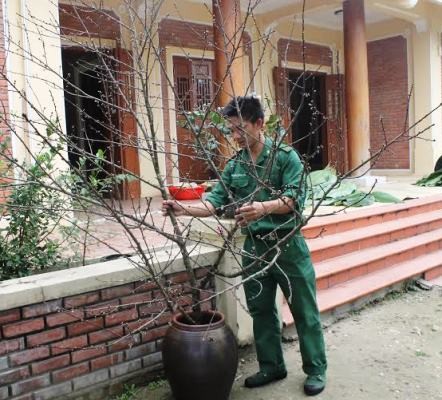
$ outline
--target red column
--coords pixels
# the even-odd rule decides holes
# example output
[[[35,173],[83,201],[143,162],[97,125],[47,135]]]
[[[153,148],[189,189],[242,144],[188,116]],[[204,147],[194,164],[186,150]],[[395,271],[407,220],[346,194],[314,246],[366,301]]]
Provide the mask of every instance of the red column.
[[[216,101],[219,106],[224,106],[235,96],[244,95],[244,74],[242,37],[242,25],[240,5],[240,0],[212,0],[214,20],[214,27],[215,80],[215,90],[221,89]]]
[[[240,5],[240,0],[212,0],[213,12],[214,45],[215,65],[215,74],[214,78],[215,88],[215,92],[218,93],[216,100],[216,105],[221,107],[226,105],[233,97],[244,95],[245,84],[244,83],[244,74],[242,36],[242,25]],[[220,134],[218,138],[220,145],[220,152],[221,158],[218,166],[223,167],[227,159],[231,157],[233,149],[225,137]]]
[[[369,158],[370,135],[369,89],[367,54],[366,29],[365,23],[364,0],[346,0],[343,4],[344,30],[345,81],[347,125],[349,160],[349,167],[351,170],[363,162]],[[357,171],[357,175],[367,171],[371,167],[367,165]]]

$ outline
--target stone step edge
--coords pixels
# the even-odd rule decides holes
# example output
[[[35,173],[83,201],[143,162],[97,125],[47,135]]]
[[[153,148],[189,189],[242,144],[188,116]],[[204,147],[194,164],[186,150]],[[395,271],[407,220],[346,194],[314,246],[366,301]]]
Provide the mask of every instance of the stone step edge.
[[[336,257],[314,263],[317,280],[332,276],[342,272],[361,267],[374,262],[400,254],[402,252],[426,246],[435,242],[442,241],[442,228],[414,236],[381,245],[360,250],[356,252],[352,252]]]
[[[394,232],[415,226],[425,225],[424,224],[442,219],[442,212],[438,211],[427,212],[422,215],[415,215],[408,217],[401,218],[397,220],[382,223],[369,226],[329,235],[324,238],[307,239],[308,245],[312,253],[324,250],[325,249],[338,246],[349,243]],[[374,229],[375,225],[379,228]]]
[[[317,295],[320,312],[324,312],[337,307],[343,304],[355,301],[359,298],[381,289],[420,275],[432,269],[442,265],[442,249],[416,258],[412,260],[396,264],[386,269],[370,273],[361,277],[356,278],[328,289],[318,291]],[[347,291],[348,287],[355,288],[354,293],[345,297],[345,301],[336,301],[336,293]]]
[[[317,298],[319,310],[321,314],[330,312],[344,305],[353,303],[354,302],[386,288],[391,287],[401,282],[404,282],[415,277],[419,277],[427,271],[442,266],[442,249],[417,258],[411,261],[395,264],[394,266],[359,277],[327,289],[317,291]],[[287,326],[294,323],[293,318],[288,308],[288,304],[284,301],[281,312],[283,317],[283,323]],[[349,290],[356,288],[353,294],[345,295],[347,296],[335,296]],[[341,297],[340,301],[332,300]]]
[[[325,233],[327,232],[326,226],[330,226],[342,225],[352,221],[357,225],[359,220],[376,220],[376,217],[384,216],[390,214],[395,214],[409,210],[418,211],[411,214],[414,215],[429,212],[425,210],[426,206],[434,205],[436,206],[439,202],[441,206],[437,208],[442,210],[442,195],[437,195],[406,201],[402,204],[394,204],[382,205],[375,207],[371,207],[360,210],[348,212],[343,211],[336,214],[337,215],[317,216],[313,217],[308,223],[307,225],[302,228],[302,232],[307,235],[312,231],[320,229]],[[371,222],[366,225],[374,224],[377,222]]]

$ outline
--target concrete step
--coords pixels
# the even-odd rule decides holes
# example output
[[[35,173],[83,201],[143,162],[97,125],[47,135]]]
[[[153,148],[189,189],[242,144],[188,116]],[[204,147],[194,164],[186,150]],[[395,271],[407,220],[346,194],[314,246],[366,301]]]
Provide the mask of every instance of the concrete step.
[[[312,218],[302,230],[306,239],[311,239],[315,238],[347,231],[354,229],[395,220],[401,218],[442,209],[442,195],[436,195],[418,199],[408,200],[400,204],[391,204],[365,208],[356,211],[340,212],[336,215],[318,216]]]
[[[420,234],[437,229],[442,228],[442,210],[437,210],[398,219],[368,226],[313,239],[307,240],[308,245],[312,255],[312,260],[315,263],[365,249],[374,247]]]
[[[326,313],[339,308],[345,305],[349,306],[354,303],[384,289],[392,287],[396,284],[414,278],[420,277],[428,271],[438,271],[442,269],[442,250],[438,250],[407,261],[398,263],[388,268],[366,274],[323,290],[318,290],[317,295],[319,309],[321,313]],[[290,312],[286,303],[284,303],[282,311],[283,320],[286,325],[290,325],[294,322]]]
[[[374,207],[338,215],[314,218],[303,231],[312,255],[317,277],[318,305],[322,313],[350,308],[355,305],[361,305],[381,293],[385,294],[395,285],[407,280],[420,277],[429,280],[442,276],[442,196],[438,195],[420,199],[408,201],[402,204]],[[287,306],[283,305],[283,319],[286,324],[294,322]]]
[[[442,267],[442,249],[405,262],[400,263],[383,270],[370,273],[335,286],[325,290],[318,291],[318,305],[322,313],[338,307],[344,304],[353,302],[362,297],[366,296],[379,290],[409,279],[422,276],[425,272],[440,268]]]
[[[442,249],[442,229],[437,229],[432,231],[379,246],[368,248],[355,252],[316,263],[315,268],[317,280],[317,289],[322,290],[369,273],[387,268],[398,263],[407,261],[425,254]]]

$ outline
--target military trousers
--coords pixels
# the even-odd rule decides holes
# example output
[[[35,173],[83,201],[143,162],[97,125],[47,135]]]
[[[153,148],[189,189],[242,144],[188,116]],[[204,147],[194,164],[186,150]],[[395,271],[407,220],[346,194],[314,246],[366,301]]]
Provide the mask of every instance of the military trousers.
[[[280,321],[275,301],[277,287],[279,284],[288,303],[295,322],[299,340],[303,371],[309,375],[324,374],[327,366],[324,341],[316,297],[316,279],[308,248],[302,235],[298,233],[282,246],[278,246],[278,239],[263,240],[255,236],[247,236],[245,240],[243,258],[244,277],[253,277],[245,282],[244,286],[248,308],[253,320],[253,329],[258,362],[261,371],[269,373],[286,370],[282,348],[282,325]],[[266,269],[270,262],[276,260],[270,268]],[[262,260],[256,263],[257,258]]]

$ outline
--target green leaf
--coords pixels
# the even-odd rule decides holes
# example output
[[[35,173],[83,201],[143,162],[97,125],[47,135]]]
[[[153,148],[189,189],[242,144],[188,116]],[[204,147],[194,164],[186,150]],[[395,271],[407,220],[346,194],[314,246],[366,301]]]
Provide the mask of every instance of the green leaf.
[[[403,201],[398,198],[388,193],[377,191],[375,191],[371,193],[375,199],[376,202],[385,203],[400,203]]]
[[[357,185],[351,182],[341,182],[338,186],[330,191],[327,195],[327,197],[338,199],[349,196],[356,191],[357,191]]]
[[[97,154],[96,152],[96,157],[100,160],[104,160],[105,158],[105,153],[103,149],[98,149]]]
[[[329,168],[324,168],[326,169],[311,172],[308,176],[308,180],[307,180],[311,186],[315,186],[320,185],[326,183],[333,182],[333,183],[337,181],[336,173],[333,169]]]
[[[219,113],[215,111],[211,111],[209,114],[209,118],[212,123],[216,125],[220,124],[223,122],[223,118],[222,117]]]
[[[419,186],[428,186],[432,187],[437,186],[442,186],[442,170],[438,170],[438,171],[432,173],[427,176],[424,177],[417,181],[415,184]]]
[[[359,207],[365,206],[373,204],[375,200],[373,195],[358,191],[352,194],[345,199],[342,203],[342,204],[346,206]]]

